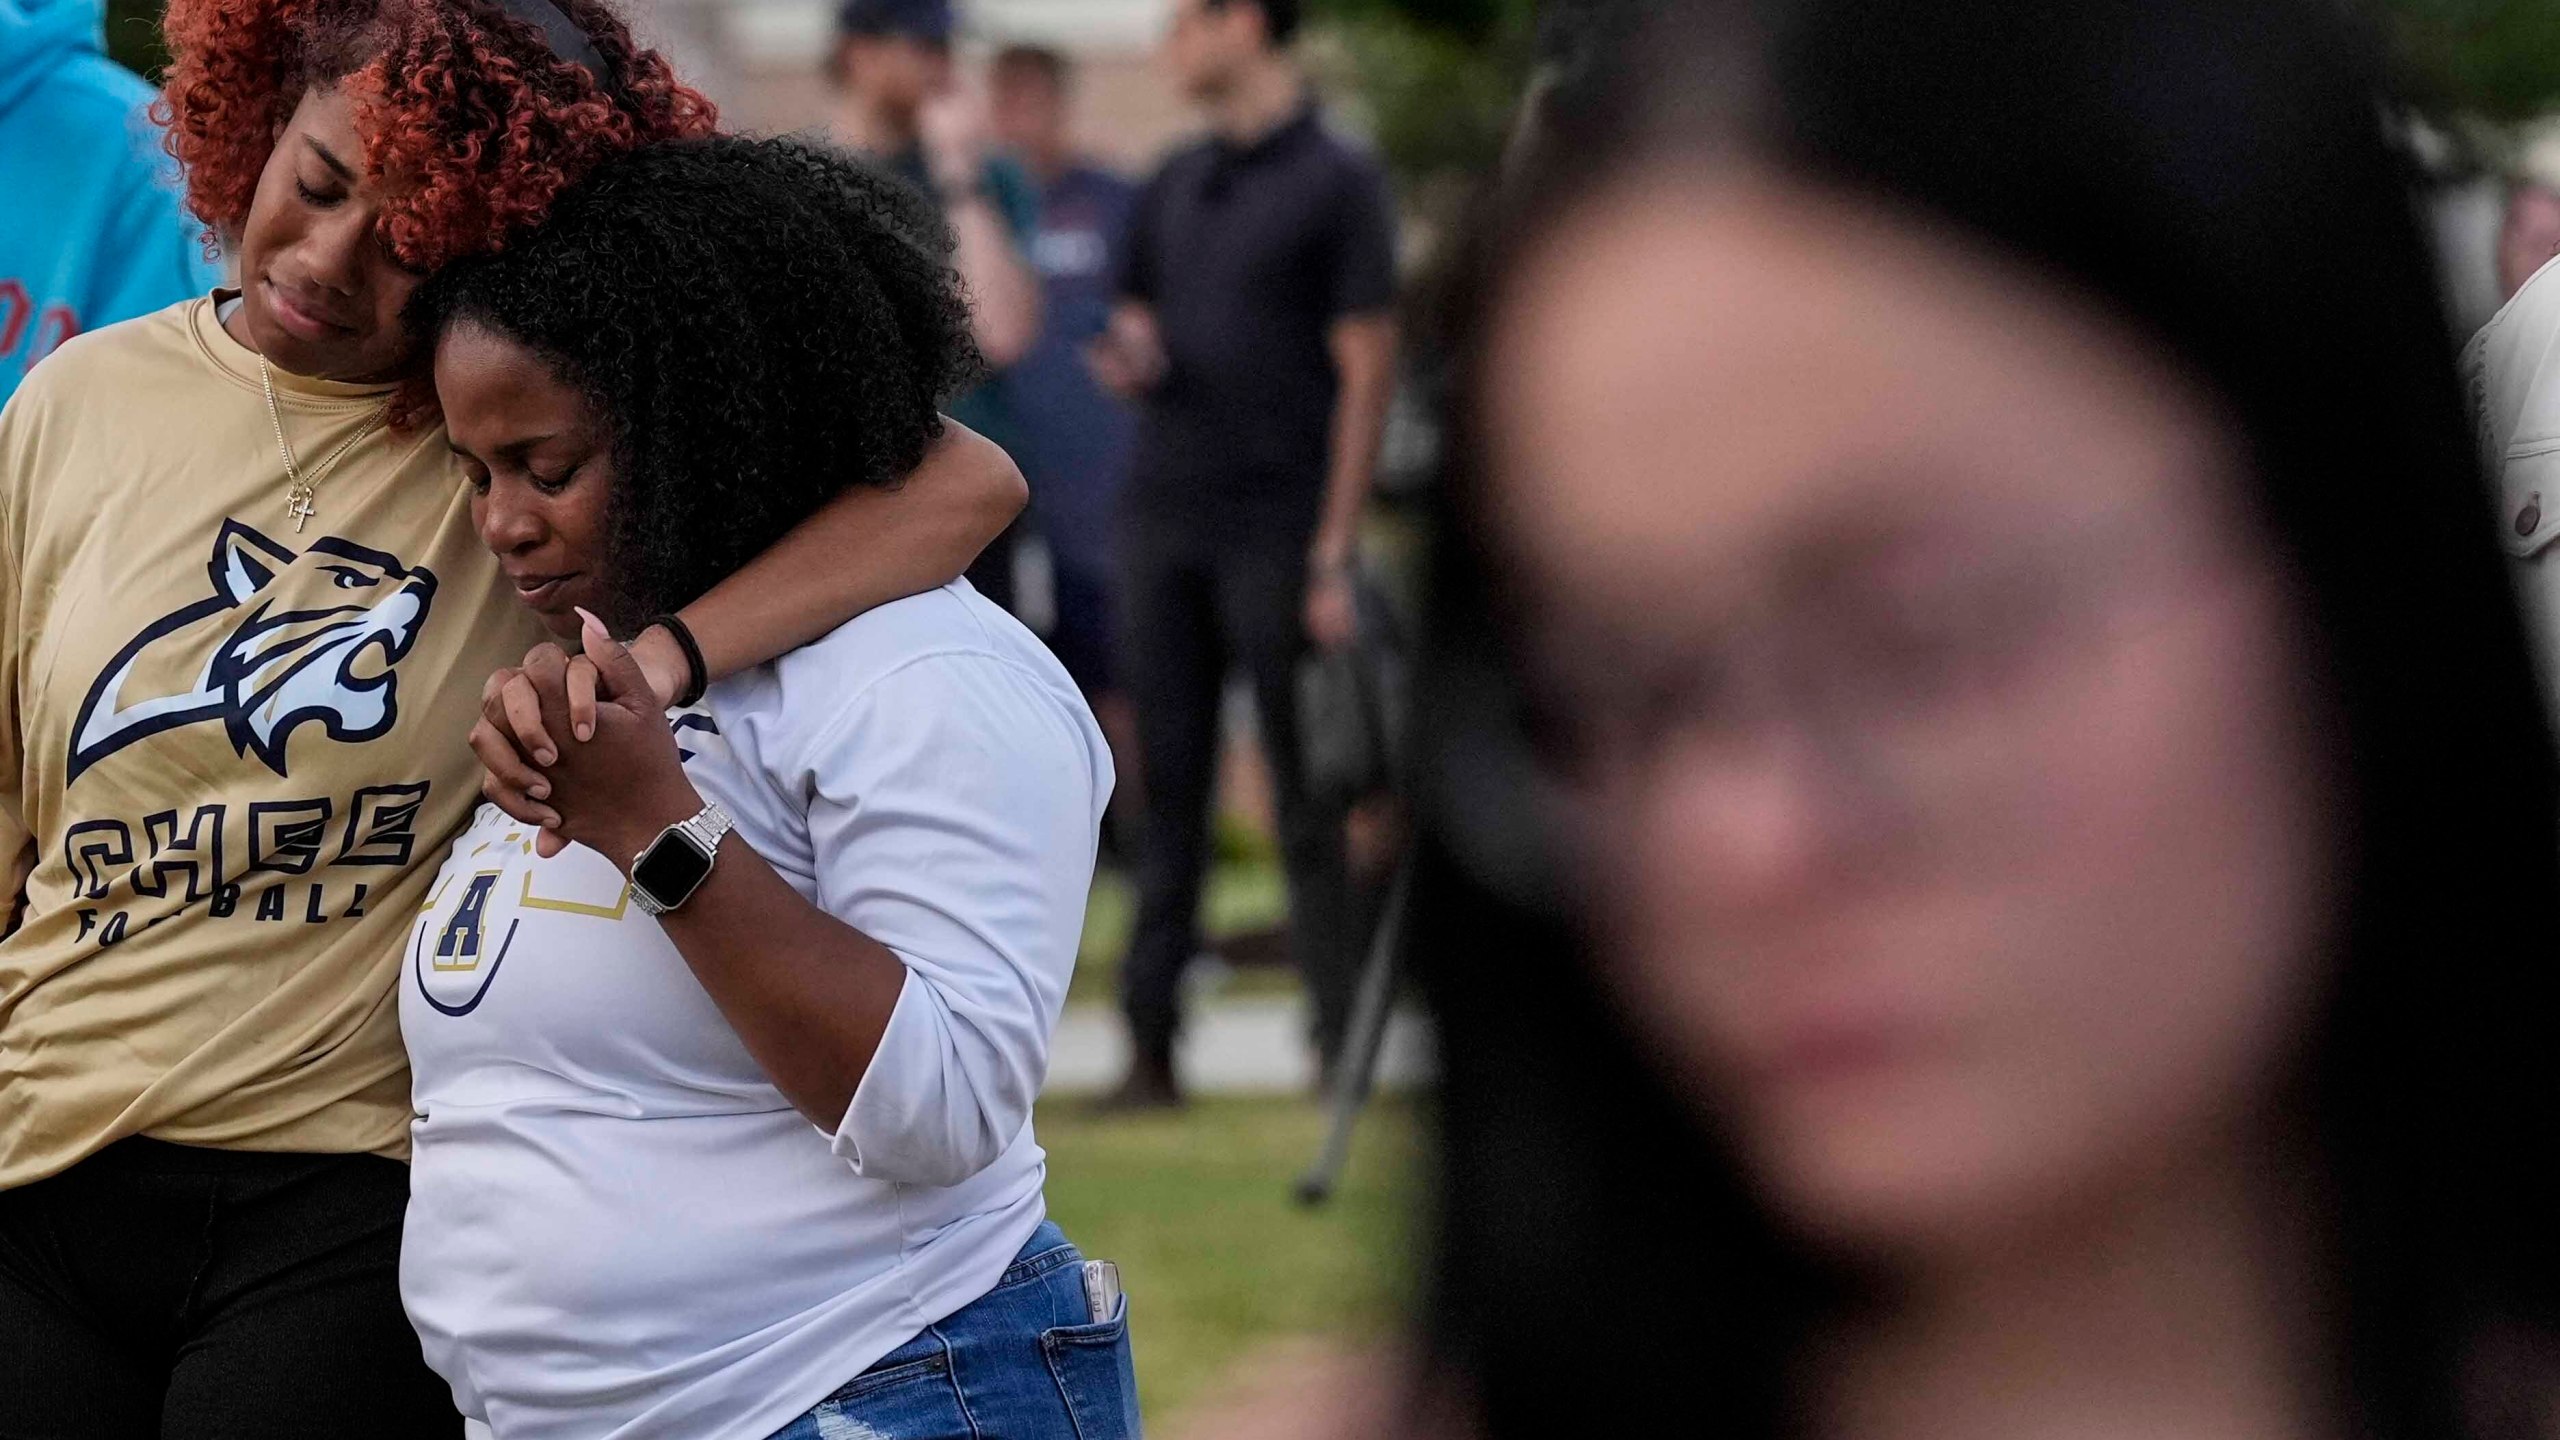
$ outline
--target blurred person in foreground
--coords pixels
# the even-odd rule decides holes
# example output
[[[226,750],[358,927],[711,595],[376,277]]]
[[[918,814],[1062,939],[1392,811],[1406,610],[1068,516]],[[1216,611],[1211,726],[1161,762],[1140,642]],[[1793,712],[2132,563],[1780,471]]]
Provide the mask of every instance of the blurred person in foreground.
[[[1720,1435],[2548,1437],[2560,1388],[2560,1195],[2542,1147],[2556,1129],[2548,914],[2560,897],[2555,772],[2519,624],[2488,539],[2410,169],[2386,140],[2378,49],[2326,0],[1981,0],[1965,7],[1679,0],[1594,82],[1552,102],[1471,267],[1455,340],[1465,365],[1440,581],[1419,964],[1439,1023],[1441,1175],[1425,1342],[1444,1431],[1499,1437],[1652,1433],[1672,1406]],[[1556,1369],[1558,1336],[1604,1335],[1617,1383],[1594,1387]]]
[[[2501,294],[2511,299],[2560,252],[2560,121],[2539,125],[2529,138],[2510,181],[2505,214],[2500,234],[2498,263]]]
[[[0,0],[0,352],[0,405],[5,403],[27,371],[71,336],[201,294],[221,278],[200,231],[184,214],[176,173],[147,114],[153,89],[103,53],[104,0]]]
[[[1137,713],[1146,812],[1136,925],[1122,980],[1134,1063],[1116,1098],[1128,1106],[1178,1103],[1173,1063],[1182,971],[1195,951],[1226,676],[1238,668],[1250,679],[1276,796],[1294,955],[1312,1000],[1314,1038],[1329,1075],[1347,1023],[1355,977],[1340,808],[1315,803],[1303,783],[1295,681],[1307,645],[1347,645],[1355,625],[1351,570],[1394,379],[1396,283],[1391,205],[1381,168],[1331,134],[1288,48],[1300,18],[1297,0],[1177,0],[1164,53],[1179,85],[1210,114],[1211,136],[1170,156],[1139,193],[1117,279],[1118,307],[1091,355],[1104,383],[1142,403],[1138,446],[1123,511],[1124,660]]]
[[[1112,263],[1125,231],[1136,187],[1104,165],[1073,150],[1070,129],[1073,76],[1069,59],[1055,50],[1026,44],[997,53],[988,72],[993,132],[1037,185],[1039,218],[1028,251],[1043,288],[1040,335],[1006,378],[1020,461],[1036,496],[1032,518],[1050,552],[1056,613],[1047,641],[1087,696],[1125,774],[1135,773],[1134,715],[1123,692],[1117,666],[1115,525],[1134,436],[1135,416],[1125,403],[1101,389],[1084,360],[1084,349],[1108,324],[1112,298]],[[1127,811],[1127,795],[1115,797],[1114,814]]]
[[[827,72],[840,93],[832,134],[836,142],[876,159],[936,200],[957,244],[954,261],[972,308],[973,338],[991,374],[951,404],[952,417],[1010,451],[1021,443],[1017,414],[1006,393],[1005,372],[1027,354],[1042,324],[1039,280],[1024,257],[1039,216],[1037,193],[1017,164],[992,150],[983,104],[955,83],[950,49],[956,23],[951,0],[843,0]],[[983,553],[968,574],[980,591],[1009,611],[1014,608],[1018,525]]]

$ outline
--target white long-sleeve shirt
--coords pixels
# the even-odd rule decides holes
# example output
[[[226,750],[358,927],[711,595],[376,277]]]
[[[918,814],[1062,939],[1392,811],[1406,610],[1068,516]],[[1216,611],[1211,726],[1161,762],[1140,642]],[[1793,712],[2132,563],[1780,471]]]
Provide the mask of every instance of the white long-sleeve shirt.
[[[2537,273],[2466,347],[2461,362],[2478,429],[2483,463],[2493,487],[2499,533],[2508,554],[2547,703],[2560,721],[2560,552],[2552,544],[2560,535],[2560,260]]]
[[[402,1263],[402,1290],[429,1360],[499,1438],[767,1436],[898,1344],[987,1291],[1043,1217],[1044,1158],[1029,1124],[1076,951],[1100,818],[1113,781],[1107,749],[1074,685],[1038,641],[963,583],[874,610],[813,645],[714,687],[701,710],[675,720],[690,779],[733,813],[743,839],[809,901],[896,952],[909,972],[878,1051],[833,1136],[812,1127],[772,1085],[654,922],[628,902],[620,872],[582,847],[539,860],[527,831],[490,807],[457,843],[405,956],[401,1016],[415,1071],[415,1168]]]

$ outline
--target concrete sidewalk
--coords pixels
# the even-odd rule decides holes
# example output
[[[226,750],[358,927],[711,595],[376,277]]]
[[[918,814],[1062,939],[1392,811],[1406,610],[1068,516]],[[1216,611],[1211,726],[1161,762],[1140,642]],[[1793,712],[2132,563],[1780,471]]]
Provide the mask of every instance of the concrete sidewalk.
[[[1239,998],[1211,1000],[1193,1008],[1176,1058],[1185,1091],[1199,1095],[1305,1095],[1313,1090],[1315,1063],[1307,1045],[1303,1003],[1293,997]],[[1129,1060],[1126,1033],[1118,1012],[1107,1005],[1070,1005],[1053,1040],[1046,1095],[1098,1094],[1119,1082]],[[1381,1089],[1406,1091],[1427,1080],[1431,1067],[1427,1030],[1417,1015],[1399,1012],[1391,1021],[1379,1072]]]

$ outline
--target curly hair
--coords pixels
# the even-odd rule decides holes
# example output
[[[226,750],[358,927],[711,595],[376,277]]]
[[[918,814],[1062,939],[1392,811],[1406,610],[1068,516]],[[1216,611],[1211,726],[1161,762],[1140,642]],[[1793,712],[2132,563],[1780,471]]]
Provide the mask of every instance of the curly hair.
[[[214,236],[237,239],[276,138],[308,89],[338,83],[349,92],[367,175],[386,182],[378,233],[398,261],[421,272],[502,246],[511,234],[539,222],[557,195],[605,157],[661,140],[710,134],[718,118],[710,100],[678,81],[663,56],[641,48],[606,0],[556,0],[562,12],[588,37],[607,71],[600,77],[554,53],[539,28],[487,0],[172,0],[163,24],[173,57],[157,114],[167,127],[167,146],[186,171],[188,205]]]
[[[608,525],[607,619],[621,628],[692,601],[849,485],[891,486],[915,467],[942,427],[939,405],[982,372],[946,229],[928,200],[901,180],[814,142],[717,137],[652,146],[608,161],[556,203],[549,221],[499,254],[462,260],[425,282],[410,300],[406,323],[430,344],[456,325],[476,325],[531,349],[592,403],[609,437],[616,479]]]

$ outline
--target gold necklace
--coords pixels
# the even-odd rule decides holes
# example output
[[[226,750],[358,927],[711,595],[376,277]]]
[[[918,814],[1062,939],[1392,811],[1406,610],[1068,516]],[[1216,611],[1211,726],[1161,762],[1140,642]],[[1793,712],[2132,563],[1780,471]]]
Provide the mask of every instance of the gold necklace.
[[[378,412],[324,461],[306,476],[299,468],[282,426],[279,407],[269,365],[261,355],[260,360],[261,383],[279,451],[289,482],[287,511],[294,519],[296,532],[301,533],[313,512],[317,484],[329,474],[353,447],[384,424],[384,413]]]

